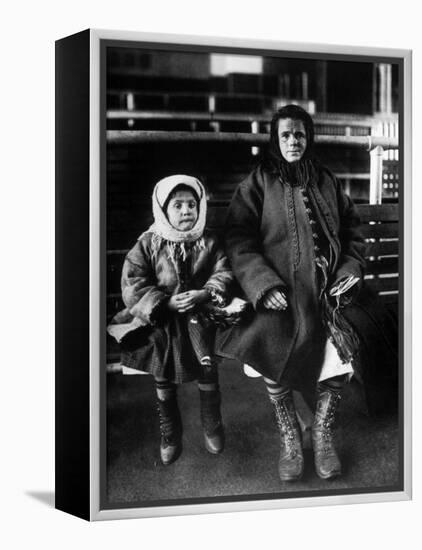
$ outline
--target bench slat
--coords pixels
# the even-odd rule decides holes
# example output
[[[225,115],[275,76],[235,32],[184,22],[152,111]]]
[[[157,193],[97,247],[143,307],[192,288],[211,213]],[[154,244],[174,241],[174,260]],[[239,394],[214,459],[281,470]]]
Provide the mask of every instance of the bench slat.
[[[360,204],[355,206],[359,215],[362,223],[367,223],[371,221],[388,222],[397,222],[399,218],[399,211],[398,204],[386,204],[378,205]]]
[[[381,223],[379,224],[370,225],[368,224],[363,224],[361,227],[361,232],[364,238],[394,238],[398,237],[399,226],[398,223]]]
[[[398,272],[398,257],[392,257],[371,261],[367,261],[366,268],[366,274],[372,274],[376,275],[385,274],[393,274]],[[120,255],[115,263],[111,265],[108,265],[107,274],[107,288],[109,295],[112,294],[117,298],[119,297],[121,272],[123,259],[123,255]]]
[[[394,223],[395,215],[397,211],[396,205],[381,205],[381,210],[378,206],[359,205],[358,212],[367,212],[362,219],[363,223],[376,219],[387,223],[378,223],[374,224],[364,223],[361,226],[362,233],[365,238],[393,238],[398,236],[399,228],[399,223]],[[139,223],[139,219],[135,219],[129,215],[127,209],[123,209],[113,211],[109,216],[109,224],[115,231],[119,228],[134,232],[138,235],[143,230]],[[219,204],[215,202],[208,207],[207,223],[209,227],[220,229],[224,224],[227,212],[227,204],[225,200]],[[151,212],[142,217],[142,221],[145,228],[149,226],[153,221]],[[374,214],[369,213],[374,209]],[[379,214],[381,218],[375,218]]]
[[[366,257],[370,257],[374,256],[375,257],[385,255],[398,255],[399,249],[399,243],[398,239],[393,241],[381,241],[366,243],[366,247],[365,254]],[[397,257],[395,261],[398,261]]]
[[[398,269],[398,263],[397,258],[384,258],[384,259],[372,261],[367,261],[366,266],[366,274],[372,274],[376,275],[383,274],[390,274],[397,273]]]
[[[379,294],[378,297],[383,304],[389,306],[393,305],[397,305],[399,292],[398,291],[391,291],[391,293],[385,294]]]
[[[366,248],[365,255],[367,257],[387,255],[398,255],[399,251],[399,240],[394,240],[392,241],[382,241],[370,242],[366,244]],[[114,250],[108,250],[107,253],[108,258],[108,262],[110,262],[110,266],[118,266],[120,270],[124,259],[123,258],[127,253],[130,249],[118,249]]]
[[[387,278],[382,278],[366,279],[365,282],[371,289],[378,293],[380,292],[397,291],[398,289],[399,281],[398,277],[389,277]]]

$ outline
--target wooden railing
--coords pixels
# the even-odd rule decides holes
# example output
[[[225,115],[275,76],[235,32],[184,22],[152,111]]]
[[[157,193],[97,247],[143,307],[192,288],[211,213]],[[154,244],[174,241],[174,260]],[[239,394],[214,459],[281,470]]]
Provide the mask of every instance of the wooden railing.
[[[242,104],[239,99],[247,94],[243,94],[237,101],[238,110],[218,110],[214,95],[207,96],[202,102],[198,100],[180,103],[178,109],[158,108],[152,100],[143,108],[139,108],[133,98],[133,94],[127,96],[123,106],[118,108],[110,108],[107,112],[107,119],[112,128],[125,129],[136,129],[135,125],[141,123],[147,130],[150,122],[159,123],[171,122],[188,123],[194,131],[197,125],[208,123],[214,131],[224,130],[225,125],[241,125],[250,124],[252,134],[255,126],[259,132],[269,133],[270,129],[271,113],[275,110],[269,103],[265,108],[265,102],[261,108],[251,111],[242,108]],[[387,117],[346,115],[341,113],[317,113],[313,115],[316,135],[366,136],[371,135],[397,136],[398,116],[392,115]]]
[[[238,132],[165,131],[143,130],[107,130],[107,142],[111,145],[125,145],[129,144],[186,142],[199,143],[226,143],[247,144],[253,146],[262,146],[268,143],[268,134],[255,132],[248,133]],[[381,204],[383,187],[383,161],[386,151],[398,151],[398,139],[397,135],[387,136],[369,136],[315,135],[315,144],[339,146],[364,149],[370,153],[370,185],[369,200],[370,204]]]
[[[246,143],[252,145],[263,145],[268,144],[269,134],[261,133],[225,132],[177,131],[143,130],[107,130],[107,142],[112,145],[115,144],[128,144],[162,142],[224,142]],[[315,140],[316,144],[338,145],[350,147],[364,148],[368,151],[375,147],[382,147],[385,149],[398,149],[398,139],[394,137],[372,136],[366,136],[316,135]]]

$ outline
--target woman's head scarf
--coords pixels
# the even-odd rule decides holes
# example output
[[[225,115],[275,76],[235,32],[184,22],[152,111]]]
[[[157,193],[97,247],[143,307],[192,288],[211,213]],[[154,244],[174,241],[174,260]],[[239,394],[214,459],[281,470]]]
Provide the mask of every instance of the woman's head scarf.
[[[283,180],[295,184],[306,186],[310,179],[316,177],[316,171],[317,161],[314,156],[313,150],[314,144],[314,124],[310,115],[302,108],[296,105],[290,104],[279,109],[274,115],[271,121],[270,140],[267,153],[266,162],[267,166],[273,170],[280,172]],[[300,120],[303,124],[305,129],[307,141],[306,149],[301,159],[297,162],[289,163],[280,152],[278,131],[279,121],[288,118],[295,120]]]

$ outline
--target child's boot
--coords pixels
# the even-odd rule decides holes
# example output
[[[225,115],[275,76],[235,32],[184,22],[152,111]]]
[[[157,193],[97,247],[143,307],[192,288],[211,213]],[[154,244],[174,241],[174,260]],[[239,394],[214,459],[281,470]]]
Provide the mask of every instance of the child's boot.
[[[302,478],[304,467],[304,462],[300,427],[298,423],[291,391],[286,388],[277,395],[269,394],[270,401],[273,405],[276,421],[279,428],[280,438],[279,476],[282,481],[294,481]]]
[[[182,451],[182,425],[180,413],[177,402],[176,389],[176,385],[166,382],[156,382],[157,390],[157,406],[158,410],[161,436],[160,449],[160,454],[161,460],[164,465],[172,464],[180,455]]]
[[[340,393],[342,385],[331,384],[330,379],[318,384],[318,396],[315,415],[312,430],[312,438],[313,444],[315,469],[318,476],[323,479],[331,479],[341,474],[341,464],[338,455],[334,446],[333,429],[335,421],[335,416],[341,397]]]
[[[199,385],[200,403],[200,408],[201,420],[203,429],[205,446],[208,452],[214,454],[218,454],[223,451],[225,442],[223,425],[220,408],[221,402],[220,392],[217,384],[212,384],[213,389],[209,389],[203,390],[204,386]]]

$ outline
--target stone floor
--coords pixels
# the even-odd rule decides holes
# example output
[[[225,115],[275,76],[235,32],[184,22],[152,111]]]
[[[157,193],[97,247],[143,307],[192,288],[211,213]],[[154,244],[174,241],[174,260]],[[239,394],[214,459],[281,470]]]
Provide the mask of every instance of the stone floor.
[[[344,471],[343,476],[331,481],[320,480],[314,473],[312,451],[305,448],[305,474],[300,482],[280,482],[277,472],[278,450],[277,431],[262,380],[246,378],[237,366],[223,363],[220,370],[220,379],[223,401],[222,409],[226,432],[226,447],[224,453],[217,456],[211,455],[204,449],[199,418],[199,399],[196,385],[192,383],[181,386],[179,390],[179,402],[184,425],[183,454],[174,464],[164,467],[159,460],[159,435],[152,380],[150,376],[124,376],[120,374],[108,374],[107,385],[107,500],[108,506],[135,506],[162,503],[178,503],[212,501],[216,498],[228,500],[275,498],[399,490],[401,481],[400,438],[397,415],[390,413],[376,418],[368,416],[361,389],[357,383],[351,383],[344,393],[339,412],[337,440]]]

